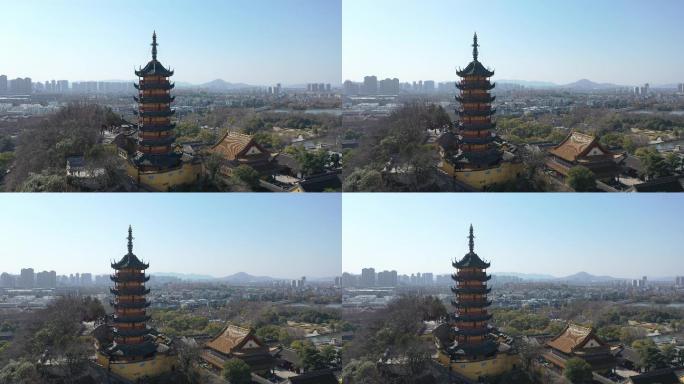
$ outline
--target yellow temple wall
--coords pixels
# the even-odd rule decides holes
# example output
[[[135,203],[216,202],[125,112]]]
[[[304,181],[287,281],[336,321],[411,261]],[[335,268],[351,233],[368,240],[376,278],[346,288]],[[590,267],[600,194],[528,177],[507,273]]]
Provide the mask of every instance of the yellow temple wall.
[[[456,170],[452,165],[443,160],[441,167],[442,170],[459,181],[469,185],[478,189],[482,189],[490,184],[503,183],[515,179],[518,173],[523,170],[523,164],[519,163],[504,162],[499,167],[481,170]]]
[[[166,191],[174,187],[179,185],[192,183],[196,181],[201,173],[201,164],[183,163],[181,168],[165,172],[155,173],[140,173],[139,178],[139,183],[157,191]],[[129,176],[135,180],[138,180],[138,169],[131,163],[127,161],[127,172]]]
[[[172,355],[158,354],[153,358],[147,360],[129,363],[110,362],[107,356],[97,353],[97,362],[110,372],[123,377],[129,380],[134,381],[145,376],[150,377],[155,377],[174,370],[176,362],[176,358]]]
[[[498,354],[491,358],[477,361],[451,361],[449,356],[439,351],[437,359],[439,363],[450,368],[451,371],[456,372],[472,380],[476,380],[480,377],[487,376],[497,376],[513,370],[516,365],[520,364],[518,355],[502,354]]]

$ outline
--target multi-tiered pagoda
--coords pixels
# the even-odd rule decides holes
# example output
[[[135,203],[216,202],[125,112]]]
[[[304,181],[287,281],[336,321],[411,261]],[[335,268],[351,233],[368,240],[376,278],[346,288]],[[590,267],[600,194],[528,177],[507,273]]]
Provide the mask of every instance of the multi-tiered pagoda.
[[[496,110],[491,107],[496,97],[490,94],[495,84],[489,81],[495,72],[484,67],[478,59],[478,41],[476,33],[473,39],[473,59],[464,69],[458,70],[457,74],[461,79],[456,85],[460,92],[455,98],[459,105],[456,111],[458,118],[453,131],[446,132],[438,139],[442,160],[440,168],[446,173],[469,188],[476,189],[483,189],[493,184],[505,182],[515,177],[519,170],[519,163],[512,154],[505,151],[501,141],[497,136],[495,130],[496,124],[491,120]]]
[[[448,320],[434,330],[435,341],[438,347],[437,360],[451,371],[475,381],[487,376],[494,376],[502,374],[514,368],[519,361],[511,345],[512,340],[499,332],[489,324],[492,316],[487,309],[492,303],[488,298],[491,289],[486,286],[491,277],[486,270],[491,266],[474,252],[474,239],[473,228],[471,224],[469,238],[469,252],[460,260],[452,262],[452,266],[456,269],[456,273],[452,275],[455,285],[452,290],[456,297],[452,302],[456,312]]]
[[[151,278],[144,272],[150,265],[141,261],[133,252],[133,242],[132,229],[129,225],[128,236],[128,253],[119,261],[110,265],[116,272],[110,277],[115,286],[110,289],[114,299],[110,302],[115,312],[107,316],[94,332],[97,362],[109,371],[127,379],[133,381],[146,377],[158,376],[173,370],[176,364],[175,351],[170,347],[171,341],[146,324],[151,319],[147,312],[150,303],[145,297],[150,291],[144,284]]]
[[[181,155],[174,151],[175,138],[173,131],[175,125],[170,121],[175,111],[170,107],[175,98],[170,93],[174,86],[169,79],[175,73],[171,70],[167,69],[157,60],[157,43],[156,31],[153,35],[152,50],[152,60],[143,68],[134,72],[139,79],[135,86],[139,93],[135,99],[139,106],[138,111],[138,138],[137,153],[134,161],[139,170],[143,172],[157,172],[169,170],[179,167],[181,163]]]
[[[497,351],[497,343],[487,336],[492,330],[488,322],[492,316],[487,310],[491,303],[487,296],[491,289],[487,287],[487,282],[492,277],[486,273],[486,269],[490,267],[490,263],[483,261],[474,251],[474,241],[473,228],[471,224],[469,238],[469,252],[459,261],[453,261],[452,266],[458,270],[452,277],[455,282],[452,292],[456,295],[456,299],[451,301],[456,310],[453,327],[455,338],[455,342],[451,348],[452,353],[462,358],[476,359],[490,356]]]
[[[150,317],[146,313],[146,309],[150,304],[146,297],[150,290],[144,286],[150,277],[145,274],[145,270],[150,266],[144,263],[133,254],[132,229],[129,225],[128,240],[128,252],[119,262],[110,264],[116,272],[110,279],[115,282],[115,287],[110,289],[115,298],[110,303],[114,309],[113,324],[114,348],[122,353],[122,360],[133,360],[147,358],[157,350],[153,340],[149,337],[150,331],[146,324]]]
[[[457,167],[463,169],[482,169],[495,166],[501,162],[502,154],[498,146],[494,143],[496,136],[494,130],[495,124],[492,120],[492,116],[495,112],[491,105],[495,98],[489,92],[496,86],[488,79],[495,74],[483,66],[478,60],[478,48],[477,33],[473,39],[473,61],[464,69],[457,71],[458,75],[462,80],[455,85],[461,92],[455,99],[462,105],[456,112],[460,118],[457,127],[457,134],[459,145],[459,152],[454,160]]]

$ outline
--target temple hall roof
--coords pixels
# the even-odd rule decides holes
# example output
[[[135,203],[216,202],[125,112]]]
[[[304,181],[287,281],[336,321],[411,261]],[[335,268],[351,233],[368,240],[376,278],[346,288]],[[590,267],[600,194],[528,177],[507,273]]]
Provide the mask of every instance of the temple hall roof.
[[[255,142],[252,136],[234,132],[227,132],[218,143],[214,145],[211,149],[212,152],[222,155],[226,159],[231,161],[235,160],[239,157],[245,155],[252,146],[255,146],[261,153],[268,154],[268,151]]]
[[[263,346],[262,342],[256,338],[254,330],[233,325],[228,325],[220,334],[208,342],[207,342],[206,347],[207,347],[227,355],[231,353],[235,350],[241,348],[247,341],[251,339],[261,346]]]
[[[595,136],[589,135],[579,132],[574,131],[555,147],[549,150],[550,153],[566,161],[573,162],[589,153],[593,148],[597,148],[605,154],[612,155],[612,153],[603,147]]]
[[[594,333],[594,329],[588,327],[584,327],[576,324],[568,324],[565,328],[559,335],[547,342],[547,345],[566,354],[571,354],[576,350],[581,348],[589,341],[593,339],[597,341],[600,345],[605,345]]]

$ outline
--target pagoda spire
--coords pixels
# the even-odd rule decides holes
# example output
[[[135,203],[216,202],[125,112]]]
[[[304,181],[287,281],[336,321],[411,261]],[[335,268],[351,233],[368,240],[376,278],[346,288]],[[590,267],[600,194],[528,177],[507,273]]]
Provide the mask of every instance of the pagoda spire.
[[[128,234],[128,238],[127,236],[128,242],[128,254],[132,254],[133,246],[132,226],[130,225],[129,224]]]
[[[474,61],[477,61],[478,59],[478,48],[479,46],[478,41],[477,34],[475,31],[473,39],[473,46],[472,44],[473,50],[473,57]]]
[[[151,45],[152,45],[152,56],[153,60],[156,60],[157,58],[157,46],[158,46],[157,42],[156,29],[153,33],[153,41]]]
[[[474,240],[473,227],[471,223],[469,233],[469,247],[470,253],[473,253],[474,251]]]

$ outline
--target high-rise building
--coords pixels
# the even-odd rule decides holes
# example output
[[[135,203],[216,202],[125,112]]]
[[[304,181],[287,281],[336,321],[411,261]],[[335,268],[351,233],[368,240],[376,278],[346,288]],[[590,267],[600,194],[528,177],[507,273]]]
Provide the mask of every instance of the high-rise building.
[[[15,288],[16,284],[16,278],[15,276],[5,272],[3,272],[0,276],[0,287],[5,288]]]
[[[377,274],[377,285],[381,287],[394,287],[398,285],[398,281],[397,270],[391,271],[382,271]]]
[[[684,83],[680,83],[679,85],[678,83],[678,91],[680,94],[684,94]],[[1,89],[1,78],[0,80],[0,91]]]
[[[26,268],[21,270],[18,283],[19,288],[29,289],[35,287],[35,276],[33,268]]]
[[[376,95],[378,92],[378,81],[376,76],[367,76],[365,77],[364,78],[363,89],[363,93],[367,95]]]
[[[28,95],[32,93],[32,80],[29,78],[17,78],[9,81],[9,93],[15,95]]]
[[[359,84],[353,82],[349,80],[346,80],[343,85],[345,95],[350,96],[358,95],[360,93],[360,89]]]
[[[372,287],[376,285],[376,276],[374,268],[363,268],[360,281],[360,285],[364,287]]]
[[[36,274],[36,287],[41,288],[56,288],[57,284],[57,277],[55,271],[43,271]]]
[[[0,75],[0,95],[4,95],[8,93],[9,89],[8,88],[8,79],[6,75]]]
[[[379,94],[384,95],[398,95],[400,92],[400,86],[399,79],[396,78],[392,79],[387,78],[379,82],[379,86],[378,90]]]
[[[59,80],[57,83],[57,92],[62,94],[70,92],[69,91],[69,81],[67,80]]]
[[[342,274],[341,281],[341,286],[344,287],[354,287],[358,286],[358,276],[350,274],[350,273],[345,272]]]
[[[435,90],[435,82],[432,80],[425,80],[423,84],[423,91],[426,93],[433,93]]]

